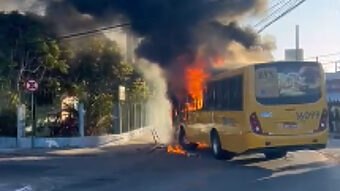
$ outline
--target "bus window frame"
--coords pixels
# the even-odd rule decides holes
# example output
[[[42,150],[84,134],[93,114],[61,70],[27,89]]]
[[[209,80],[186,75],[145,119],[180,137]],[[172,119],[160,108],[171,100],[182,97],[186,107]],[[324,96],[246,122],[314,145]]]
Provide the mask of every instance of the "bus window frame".
[[[257,67],[261,67],[264,65],[268,65],[267,63],[265,64],[260,64],[254,65],[253,70],[253,85],[252,85],[254,89],[254,97],[253,97],[256,103],[263,106],[274,106],[291,105],[310,104],[314,104],[319,102],[324,96],[324,91],[323,89],[325,85],[321,85],[318,94],[319,92],[319,94],[318,98],[312,101],[306,102],[301,102],[301,101],[297,103],[296,102],[290,103],[285,102],[281,103],[264,103],[259,101],[259,99],[279,99],[277,98],[258,98],[256,94],[256,70]],[[313,64],[318,65],[320,73],[321,81],[323,78],[324,74],[323,69],[320,63],[314,62],[292,62],[288,63],[284,62],[274,62],[269,64],[275,64],[279,65],[284,64],[293,64],[297,63],[306,64]],[[289,98],[293,100],[297,98],[295,97],[291,97]],[[299,99],[303,100],[305,99],[301,98]]]
[[[241,79],[239,80],[240,84],[240,88],[239,89],[241,97],[240,102],[240,106],[234,107],[230,106],[232,102],[230,102],[230,101],[231,94],[229,90],[228,100],[227,98],[228,103],[226,107],[224,106],[221,108],[217,108],[216,105],[218,103],[218,99],[219,97],[215,87],[214,93],[212,94],[216,94],[214,96],[215,99],[213,101],[209,101],[213,103],[213,106],[206,106],[206,101],[205,96],[206,98],[206,92],[204,92],[203,101],[203,106],[202,110],[205,111],[221,111],[240,112],[244,111],[245,105],[245,81],[244,72],[240,73],[237,73],[237,74],[222,78],[223,79],[214,80],[207,83],[207,87],[206,90],[208,93],[209,89],[209,85],[214,83],[214,86],[218,86],[222,84],[227,80],[229,80],[228,84],[232,80]],[[230,83],[229,86],[230,88]]]

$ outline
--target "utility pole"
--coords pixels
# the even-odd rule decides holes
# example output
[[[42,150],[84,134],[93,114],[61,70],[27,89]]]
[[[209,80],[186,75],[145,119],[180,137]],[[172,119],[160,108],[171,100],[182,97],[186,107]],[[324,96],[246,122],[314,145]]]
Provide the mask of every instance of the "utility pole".
[[[336,61],[335,64],[335,74],[338,70],[338,61]]]
[[[296,48],[295,55],[296,53],[295,57],[296,55],[296,61],[297,61],[301,60],[299,58],[299,48],[300,50],[299,45],[299,25],[296,25]]]

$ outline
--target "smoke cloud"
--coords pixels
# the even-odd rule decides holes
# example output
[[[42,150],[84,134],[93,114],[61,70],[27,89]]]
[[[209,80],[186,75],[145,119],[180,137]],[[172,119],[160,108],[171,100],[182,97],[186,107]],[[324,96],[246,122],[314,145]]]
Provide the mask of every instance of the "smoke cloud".
[[[276,46],[271,39],[262,39],[250,28],[241,27],[238,23],[247,17],[261,14],[266,7],[268,0],[2,0],[0,9],[9,11],[14,9],[34,12],[37,8],[42,9],[46,21],[52,25],[57,33],[62,34],[90,29],[105,25],[111,25],[115,23],[129,22],[131,26],[125,30],[142,39],[136,50],[137,57],[149,60],[138,63],[148,83],[153,85],[155,90],[153,99],[149,101],[151,115],[149,120],[153,122],[153,126],[160,128],[159,133],[166,139],[171,139],[166,135],[171,135],[169,126],[170,122],[169,114],[171,107],[166,95],[174,96],[178,99],[187,93],[185,85],[185,70],[189,67],[196,66],[208,71],[216,67],[220,68],[241,66],[245,64],[272,60],[271,50]],[[161,106],[164,108],[155,110]],[[158,63],[152,65],[148,63]]]
[[[89,29],[100,26],[120,22],[128,22],[132,24],[129,30],[137,36],[143,38],[136,51],[137,55],[150,61],[159,64],[170,72],[178,72],[177,70],[186,68],[196,57],[199,52],[204,52],[203,57],[208,60],[217,56],[224,55],[230,49],[226,49],[227,46],[232,46],[236,43],[246,50],[250,50],[253,47],[263,46],[258,39],[258,35],[254,33],[251,29],[238,26],[237,22],[246,16],[259,14],[264,10],[268,0],[182,0],[180,1],[168,0],[59,0],[2,0],[1,5],[1,9],[10,10],[16,9],[26,11],[34,11],[38,8],[44,8],[44,14],[46,19],[51,25],[55,27],[55,31],[61,34]],[[183,59],[185,56],[186,62],[179,63],[178,59]],[[178,64],[182,65],[178,67],[172,66]],[[210,67],[208,61],[206,67]],[[174,67],[177,71],[171,71]]]
[[[225,62],[221,65],[216,67],[221,68],[229,69],[236,68],[256,63],[270,62],[270,61],[274,60],[272,53],[271,54],[272,50],[276,49],[275,38],[271,36],[265,36],[260,40],[260,44],[259,44],[248,49],[236,42],[231,43],[226,46],[225,57]]]
[[[137,55],[159,65],[164,68],[169,72],[169,77],[174,75],[170,73],[180,73],[197,58],[198,52],[205,52],[201,57],[206,60],[210,60],[218,56],[229,54],[237,55],[234,51],[230,52],[230,48],[225,48],[237,44],[243,48],[245,52],[255,47],[262,47],[258,35],[248,28],[242,28],[236,23],[245,17],[258,14],[264,11],[267,4],[267,0],[155,0],[48,0],[3,0],[2,7],[10,7],[24,10],[31,9],[35,7],[45,7],[44,14],[47,21],[57,29],[54,30],[60,34],[80,31],[119,22],[127,22],[131,23],[130,32],[137,36],[143,38],[136,51]],[[212,67],[210,62],[206,62],[206,68]]]
[[[232,58],[227,62],[234,61],[240,62],[243,61],[257,60],[265,61],[271,58],[268,49],[263,49],[264,46],[259,39],[258,35],[248,28],[243,28],[238,25],[238,21],[249,15],[255,15],[261,13],[265,8],[268,0],[182,0],[178,1],[172,0],[66,0],[51,3],[48,7],[46,15],[59,21],[60,15],[71,18],[78,18],[79,21],[76,22],[71,19],[62,19],[63,21],[68,20],[71,22],[67,28],[79,28],[107,23],[124,22],[132,23],[129,29],[135,36],[143,38],[136,50],[137,55],[159,65],[167,71],[167,75],[170,85],[170,90],[171,94],[175,93],[180,96],[186,90],[183,85],[185,69],[194,63],[198,54],[203,63],[200,67],[208,70],[216,65],[210,61],[217,57]],[[65,10],[72,10],[73,16],[66,16]],[[85,16],[87,18],[86,22],[82,22]],[[67,22],[62,24],[64,27],[68,25]],[[77,23],[77,27],[73,23]],[[238,58],[242,56],[243,59]]]
[[[249,30],[244,30],[237,26],[233,19],[244,15],[251,12],[257,12],[263,8],[265,1],[261,0],[183,0],[179,1],[167,0],[99,0],[95,1],[91,0],[69,0],[62,3],[66,6],[72,6],[82,13],[91,15],[98,20],[104,20],[117,19],[127,21],[131,23],[131,30],[138,36],[144,38],[137,50],[138,55],[149,60],[160,64],[165,68],[177,61],[178,57],[185,55],[190,58],[194,58],[201,46],[205,46],[207,50],[212,53],[217,54],[220,49],[220,45],[235,41],[243,45],[248,48],[256,43],[256,35]],[[218,18],[229,18],[229,23],[225,24],[218,22]]]
[[[171,104],[168,98],[167,93],[168,88],[167,85],[167,81],[163,70],[157,65],[149,62],[145,60],[139,60],[137,65],[140,70],[143,74],[147,83],[152,89],[152,94],[147,102],[147,124],[154,128],[159,138],[159,142],[165,144],[173,142],[173,131],[171,119],[170,115],[172,110]]]
[[[43,14],[44,9],[48,3],[50,1],[44,0],[1,0],[0,3],[0,11],[10,12],[11,11],[31,12],[32,12],[36,13],[40,15]]]

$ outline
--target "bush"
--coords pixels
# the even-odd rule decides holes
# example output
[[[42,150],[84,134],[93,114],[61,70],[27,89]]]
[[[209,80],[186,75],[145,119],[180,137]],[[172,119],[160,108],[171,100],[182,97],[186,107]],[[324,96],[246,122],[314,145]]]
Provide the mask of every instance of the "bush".
[[[106,94],[104,93],[97,96],[92,97],[92,99],[89,99],[88,103],[86,105],[86,118],[85,116],[86,123],[85,121],[86,127],[86,135],[95,136],[108,134],[112,133],[113,129],[112,125],[113,121],[112,117],[113,107],[113,95],[111,94]]]

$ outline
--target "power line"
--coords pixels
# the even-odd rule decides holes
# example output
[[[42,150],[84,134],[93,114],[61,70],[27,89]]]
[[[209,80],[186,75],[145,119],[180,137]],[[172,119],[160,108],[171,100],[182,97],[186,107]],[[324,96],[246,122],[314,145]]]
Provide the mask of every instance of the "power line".
[[[272,6],[268,9],[269,13],[269,15],[268,15],[262,19],[257,23],[253,26],[255,27],[259,26],[266,21],[271,18],[277,13],[281,10],[283,10],[283,8],[291,3],[292,3],[293,0],[288,0],[286,3],[285,0],[281,0],[281,1]],[[276,6],[277,7],[282,4],[283,4],[283,5],[276,9]],[[270,12],[271,9],[275,9],[276,10],[274,10]]]
[[[340,62],[340,60],[335,61],[323,63],[320,63],[325,66],[325,65],[330,66],[328,65],[333,65]]]
[[[340,55],[340,52],[337,52],[333,53],[321,55],[314,56],[306,58],[307,59],[311,59],[322,58],[329,57],[333,56]]]
[[[26,43],[29,44],[33,44],[42,43],[48,41],[53,41],[57,40],[61,41],[83,36],[87,36],[98,33],[106,31],[111,30],[118,28],[122,28],[126,27],[131,26],[131,23],[121,23],[115,25],[102,27],[85,31],[73,33],[68,34],[60,35],[55,38],[50,38],[42,40],[36,40],[28,42]]]
[[[127,23],[122,23],[111,26],[107,26],[99,28],[86,31],[79,32],[63,35],[58,36],[56,39],[59,40],[65,40],[83,36],[86,36],[102,32],[118,28],[122,28],[131,26],[131,23],[125,22]],[[285,13],[267,24],[258,31],[259,33],[263,31],[264,29],[272,24],[286,14],[307,0],[301,0],[302,2],[289,9]],[[284,3],[285,0],[282,0],[272,5],[270,9],[273,9]],[[279,9],[281,9],[288,4],[292,2],[292,0],[288,0],[284,5],[274,11],[275,12],[279,11]],[[265,20],[270,17],[266,17],[266,18],[262,20]],[[259,24],[262,22],[260,21],[258,24]],[[37,41],[33,42],[36,43]],[[53,39],[48,39],[51,40]]]
[[[56,38],[59,40],[64,40],[73,38],[83,36],[87,36],[93,34],[99,33],[101,32],[110,30],[118,28],[122,28],[127,27],[131,25],[130,23],[122,23],[120,24],[119,24],[111,26],[107,26],[99,28],[86,31],[74,33],[63,35],[62,35]]]
[[[63,35],[58,36],[57,39],[58,40],[63,40],[70,39],[82,36],[87,36],[93,34],[99,33],[101,32],[110,30],[118,28],[122,28],[131,26],[131,23],[125,22],[127,23],[122,23],[115,25],[111,26],[107,26],[99,28],[81,32],[74,33]],[[286,11],[281,15],[277,18],[267,24],[259,30],[259,33],[279,19],[294,9],[301,4],[307,0],[300,0],[300,2],[296,5],[292,7]],[[291,3],[292,3],[293,0],[288,0],[288,2],[284,3],[285,0],[280,0],[280,1],[271,6],[269,9],[274,9],[283,3],[285,4],[282,6],[280,8],[273,11],[272,14],[279,11],[279,10],[284,8],[287,5]],[[264,20],[268,19],[270,17],[266,17]],[[255,25],[255,26],[261,23],[261,20],[259,23]],[[296,1],[298,0],[294,0]]]
[[[59,36],[55,39],[60,40],[65,40],[83,36],[86,36],[110,30],[117,28],[122,28],[126,27],[131,26],[131,23],[122,23],[115,25],[111,26],[107,26],[99,28],[81,32],[73,33]],[[280,11],[281,10],[286,6],[292,3],[293,0],[288,0],[288,2],[284,3],[284,1],[285,0],[282,0],[272,5],[270,9],[274,9],[270,16],[268,16],[263,19],[258,23],[254,26],[260,26],[260,24],[269,19],[270,19],[270,17],[275,15],[275,13]],[[300,0],[300,2],[282,13],[282,14],[275,18],[271,21],[258,30],[258,33],[260,33],[265,29],[284,16],[307,0]],[[275,9],[277,7],[283,3],[285,4],[284,5],[277,9]],[[33,43],[44,42],[42,41],[34,41]],[[295,0],[295,4],[297,1]],[[51,40],[53,39],[49,39],[47,40]]]
[[[260,29],[259,28],[258,33],[260,33],[268,27],[270,26],[277,21],[286,15],[299,6],[307,0],[302,0],[300,1],[295,5],[294,6],[289,8],[281,14],[265,25]]]
[[[283,0],[279,0],[278,2],[274,3],[273,2],[273,6],[272,4],[268,10],[269,11],[273,9],[274,9],[280,5],[285,1]]]
[[[258,23],[254,26],[260,27],[260,30],[259,28],[258,33],[260,33],[268,27],[286,15],[299,6],[307,0],[298,0],[292,1],[294,0],[290,0],[287,2],[279,8],[274,11],[268,16],[263,19]],[[274,19],[273,17],[277,14],[279,15],[275,17]],[[266,22],[268,19],[269,21],[270,22]],[[273,20],[269,20],[269,19],[273,18],[272,19]],[[263,25],[261,28],[261,24]]]

